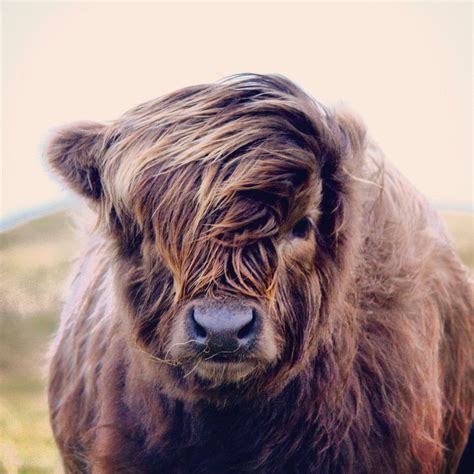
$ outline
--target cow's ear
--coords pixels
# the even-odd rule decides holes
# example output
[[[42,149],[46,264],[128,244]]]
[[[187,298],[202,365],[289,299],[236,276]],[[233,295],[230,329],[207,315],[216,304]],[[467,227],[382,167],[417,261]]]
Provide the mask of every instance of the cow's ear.
[[[334,115],[333,117],[337,125],[339,133],[339,140],[343,159],[348,158],[352,161],[356,161],[365,151],[367,139],[366,129],[362,121],[350,111],[344,108],[339,108],[334,111]]]
[[[45,146],[45,155],[51,169],[75,192],[93,201],[98,201],[103,193],[100,173],[105,125],[93,122],[78,122],[58,129],[52,133]]]
[[[366,132],[364,125],[356,116],[344,109],[336,109],[327,115],[327,128],[323,143],[324,152],[322,156],[320,173],[322,188],[320,208],[322,215],[319,225],[319,232],[327,246],[328,253],[343,262],[344,256],[350,254],[346,251],[356,239],[352,237],[356,231],[356,223],[359,213],[360,176],[364,168],[365,154],[367,145]]]

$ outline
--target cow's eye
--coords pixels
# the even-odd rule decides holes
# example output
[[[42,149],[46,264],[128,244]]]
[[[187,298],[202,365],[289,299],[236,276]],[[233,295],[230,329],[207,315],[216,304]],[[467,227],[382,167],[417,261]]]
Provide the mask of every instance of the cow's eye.
[[[308,217],[303,217],[303,218],[296,222],[291,231],[291,236],[297,238],[307,238],[311,228],[312,222],[311,224],[311,219]]]

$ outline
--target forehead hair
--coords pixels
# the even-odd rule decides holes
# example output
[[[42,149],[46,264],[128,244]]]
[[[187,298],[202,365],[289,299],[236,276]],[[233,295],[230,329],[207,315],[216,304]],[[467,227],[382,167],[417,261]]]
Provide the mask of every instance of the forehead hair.
[[[202,217],[225,207],[229,208],[229,203],[256,196],[273,204],[281,219],[287,213],[299,184],[308,180],[317,167],[319,156],[324,153],[322,144],[338,147],[338,142],[327,123],[330,118],[325,109],[289,80],[279,76],[244,75],[229,77],[216,83],[195,86],[183,89],[137,106],[108,127],[104,139],[105,157],[102,170],[106,187],[105,191],[117,211],[130,212],[139,219],[165,208],[172,213],[177,206],[193,206],[193,215]]]

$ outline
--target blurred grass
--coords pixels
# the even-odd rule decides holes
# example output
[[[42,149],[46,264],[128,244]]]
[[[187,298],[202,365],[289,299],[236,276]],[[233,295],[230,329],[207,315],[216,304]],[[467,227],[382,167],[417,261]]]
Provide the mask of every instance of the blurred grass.
[[[49,425],[46,395],[47,352],[60,312],[63,287],[78,247],[72,226],[64,212],[36,219],[0,235],[0,398],[0,473],[40,474],[61,472],[61,467]]]
[[[1,257],[0,282],[0,473],[43,474],[61,472],[61,467],[49,425],[46,397],[46,375],[48,347],[57,324],[65,282],[78,248],[78,243],[66,213],[62,212],[31,221],[12,230],[0,234],[0,253]],[[474,269],[474,215],[462,214],[442,214],[456,245],[457,249],[465,263]]]

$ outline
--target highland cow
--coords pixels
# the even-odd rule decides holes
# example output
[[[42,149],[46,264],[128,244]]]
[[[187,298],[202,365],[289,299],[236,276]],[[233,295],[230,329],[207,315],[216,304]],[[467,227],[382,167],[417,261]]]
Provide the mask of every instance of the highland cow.
[[[456,255],[437,214],[369,140],[361,123],[346,111],[324,107],[282,76],[238,75],[216,83],[187,88],[143,104],[111,123],[77,123],[54,133],[45,150],[51,167],[73,191],[84,197],[96,217],[79,260],[54,347],[50,374],[49,397],[53,430],[67,472],[118,473],[428,473],[455,472],[466,441],[473,412],[473,328],[472,291],[468,273]]]

